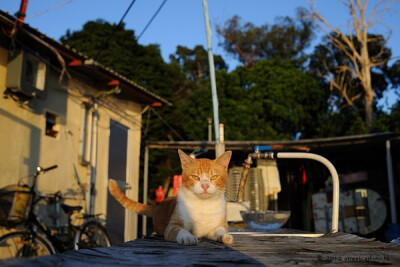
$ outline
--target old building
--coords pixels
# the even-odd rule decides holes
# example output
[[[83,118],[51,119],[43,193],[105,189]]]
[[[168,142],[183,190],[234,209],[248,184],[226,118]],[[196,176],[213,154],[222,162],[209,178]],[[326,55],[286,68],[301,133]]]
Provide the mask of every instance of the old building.
[[[63,45],[25,24],[20,25],[14,17],[0,11],[0,161],[0,187],[20,182],[31,183],[28,175],[33,173],[37,166],[47,167],[55,164],[59,167],[40,176],[38,182],[38,191],[42,193],[61,191],[70,203],[84,206],[85,213],[102,214],[112,235],[113,243],[136,238],[137,232],[137,215],[126,212],[108,197],[107,188],[108,179],[112,178],[121,181],[120,185],[126,189],[127,195],[133,199],[138,199],[139,163],[141,135],[141,113],[149,106],[169,105],[167,101],[117,73],[71,48]]]

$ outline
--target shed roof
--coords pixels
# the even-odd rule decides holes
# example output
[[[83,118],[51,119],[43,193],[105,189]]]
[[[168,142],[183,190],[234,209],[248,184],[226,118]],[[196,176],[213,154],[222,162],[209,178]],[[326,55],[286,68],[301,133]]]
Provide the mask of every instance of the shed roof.
[[[26,24],[24,24],[17,31],[16,37],[19,42],[33,50],[38,51],[45,51],[48,55],[52,48],[56,50],[65,62],[68,70],[75,70],[89,78],[94,79],[99,83],[105,86],[108,84],[118,85],[124,94],[133,99],[134,101],[144,105],[154,105],[158,106],[160,104],[171,105],[169,102],[156,94],[143,87],[112,69],[103,65],[73,48],[48,37],[42,33]],[[0,34],[7,37],[0,42],[4,44],[10,43],[10,35],[17,21],[17,19],[5,12],[0,10],[0,24],[1,30]],[[53,57],[56,57],[53,52]]]

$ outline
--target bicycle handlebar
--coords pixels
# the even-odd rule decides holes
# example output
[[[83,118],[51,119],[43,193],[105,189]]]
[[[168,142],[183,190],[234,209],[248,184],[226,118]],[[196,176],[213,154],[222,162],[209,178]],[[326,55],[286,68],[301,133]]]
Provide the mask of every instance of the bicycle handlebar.
[[[44,172],[54,169],[58,167],[58,165],[54,165],[52,166],[51,166],[47,168],[41,169],[42,172]]]
[[[36,172],[33,177],[33,182],[31,187],[30,185],[31,191],[33,191],[35,187],[36,189],[36,185],[38,177],[40,174],[50,170],[54,169],[58,167],[58,165],[55,165],[51,166],[47,168],[43,168],[39,166],[36,168]]]

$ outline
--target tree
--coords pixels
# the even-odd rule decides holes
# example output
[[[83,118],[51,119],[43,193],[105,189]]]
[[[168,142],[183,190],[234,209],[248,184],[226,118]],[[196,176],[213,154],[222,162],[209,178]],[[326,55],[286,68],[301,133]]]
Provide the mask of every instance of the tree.
[[[359,79],[347,71],[343,72],[337,69],[337,66],[352,66],[352,62],[343,51],[339,49],[332,43],[328,37],[325,37],[322,44],[316,46],[313,53],[310,57],[309,69],[311,73],[315,74],[321,80],[321,84],[331,92],[330,102],[331,112],[340,112],[344,109],[351,107],[355,107],[364,111],[363,87]],[[391,79],[391,72],[386,63],[371,69],[371,86],[375,93],[375,99],[373,103],[373,109],[376,110],[376,100],[381,98],[384,92],[387,88]],[[383,37],[378,35],[369,35],[370,39],[376,40],[368,44],[369,55],[379,57],[383,60],[390,57],[391,53],[390,49],[385,47]],[[357,41],[354,45],[358,50],[360,45]],[[352,39],[357,40],[353,36]]]
[[[209,69],[208,54],[202,45],[197,45],[192,49],[182,46],[177,46],[175,54],[170,55],[170,64],[174,64],[179,66],[180,70],[184,76],[183,78],[184,82],[183,86],[176,94],[181,95],[178,97],[183,98],[192,93],[199,84],[203,82],[207,79],[209,79]],[[214,60],[215,70],[227,70],[227,66],[223,58],[219,55],[214,55]]]
[[[278,17],[275,24],[271,25],[267,24],[257,27],[251,23],[242,24],[239,16],[234,16],[222,26],[217,26],[217,32],[223,37],[224,42],[220,43],[228,53],[233,55],[242,63],[246,66],[253,67],[256,61],[263,59],[270,59],[279,58],[283,60],[289,60],[294,62],[299,66],[304,62],[306,58],[304,50],[309,46],[313,37],[313,22],[309,19],[303,19],[295,20],[289,17]],[[301,8],[297,10],[297,14],[303,14],[305,11]]]
[[[390,68],[389,73],[389,77],[393,87],[397,88],[400,87],[400,60],[397,60]]]
[[[118,25],[109,23],[103,20],[98,20],[85,23],[82,30],[73,32],[67,31],[66,35],[62,36],[60,40],[62,43],[66,44],[91,57],[96,57],[95,60],[106,66],[110,67],[119,73],[153,91],[162,97],[167,98],[171,97],[175,90],[181,80],[176,76],[179,76],[179,70],[164,62],[158,45],[152,44],[145,46],[138,44],[133,30],[129,30],[125,29],[125,24]],[[109,39],[112,34],[113,38]]]
[[[326,94],[320,89],[316,79],[300,70],[297,66],[290,62],[277,59],[272,60],[260,60],[253,68],[249,70],[243,75],[242,86],[248,93],[251,110],[250,116],[256,116],[253,126],[268,129],[275,133],[275,136],[271,136],[272,139],[291,139],[299,133],[305,138],[315,135],[320,116],[326,113]],[[254,136],[255,139],[267,138],[264,133],[260,133],[260,136]]]
[[[372,124],[373,120],[373,104],[375,95],[372,85],[372,78],[371,69],[375,67],[381,66],[387,62],[388,58],[382,57],[385,51],[384,46],[385,42],[383,41],[378,53],[374,54],[369,53],[370,43],[379,41],[380,40],[367,33],[374,25],[378,23],[382,15],[398,0],[380,0],[371,10],[367,10],[368,4],[368,0],[342,0],[341,2],[348,8],[352,21],[352,25],[348,27],[352,31],[347,34],[342,32],[338,27],[335,27],[326,20],[314,7],[310,5],[309,17],[315,20],[325,32],[333,46],[344,53],[348,60],[346,64],[336,66],[336,74],[332,74],[330,78],[333,85],[340,90],[348,103],[351,103],[355,100],[347,96],[346,77],[356,78],[360,81],[363,92],[362,96],[364,101],[365,111],[365,120],[369,128]],[[338,81],[332,78],[332,77],[339,77]]]

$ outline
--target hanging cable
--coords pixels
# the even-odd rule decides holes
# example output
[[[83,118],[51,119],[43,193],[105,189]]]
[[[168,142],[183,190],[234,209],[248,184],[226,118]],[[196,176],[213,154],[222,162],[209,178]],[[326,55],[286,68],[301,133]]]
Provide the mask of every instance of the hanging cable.
[[[149,128],[150,124],[151,110],[152,109],[148,109],[147,113],[147,117],[146,124],[145,128],[143,132],[143,137],[145,138],[147,135]]]
[[[99,57],[101,53],[108,44],[110,40],[111,40],[114,35],[116,31],[120,26],[122,23],[125,17],[129,12],[131,8],[132,7],[136,0],[132,0],[131,4],[129,6],[122,17],[121,18],[118,24],[114,29],[108,39],[104,42],[102,46],[97,53],[93,58],[93,60],[95,60]]]
[[[145,27],[142,31],[137,38],[137,41],[139,41],[139,40],[144,33],[155,18],[161,10],[162,8],[165,4],[167,0],[164,0],[159,7],[155,13]]]
[[[28,16],[24,19],[29,19],[39,16],[43,14],[54,10],[59,8],[63,6],[71,3],[75,1],[76,0],[68,0],[66,1],[61,3],[57,5],[41,11],[34,14],[30,16]]]
[[[169,128],[170,128],[173,133],[179,138],[183,141],[184,141],[184,139],[170,124],[160,115],[156,112],[154,108],[151,108],[151,109],[156,116]]]

